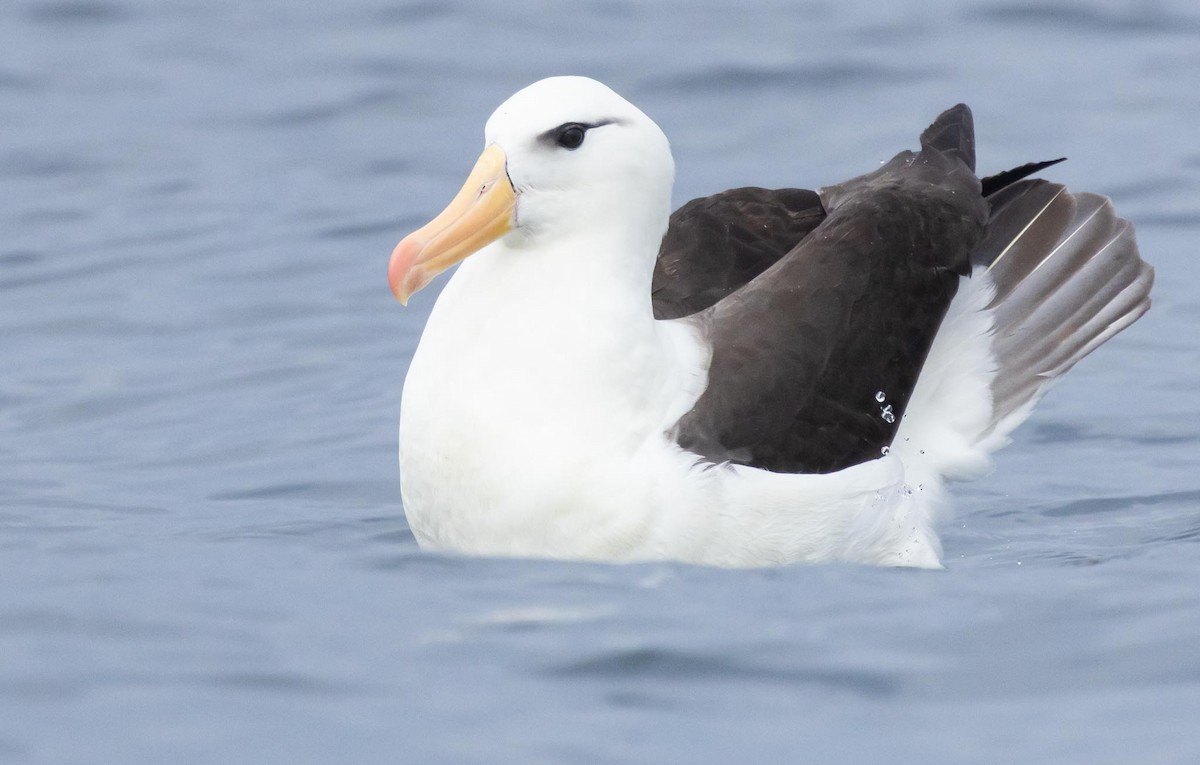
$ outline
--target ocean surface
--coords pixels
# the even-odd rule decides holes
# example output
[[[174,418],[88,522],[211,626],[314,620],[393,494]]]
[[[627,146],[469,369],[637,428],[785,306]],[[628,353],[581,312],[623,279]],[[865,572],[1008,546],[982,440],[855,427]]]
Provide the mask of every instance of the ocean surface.
[[[0,6],[0,763],[48,763],[1181,763],[1200,763],[1200,7],[1191,1],[747,2],[301,2],[297,0],[5,0]],[[393,244],[449,201],[482,146],[482,122],[508,94],[542,76],[581,73],[603,80],[654,116],[672,140],[678,168],[676,202],[741,184],[818,187],[868,171],[905,147],[940,110],[961,100],[975,108],[981,172],[1067,155],[1051,177],[1113,198],[1159,275],[1149,316],[1079,365],[1043,402],[986,479],[958,486],[942,572],[822,566],[732,572],[670,564],[620,566],[464,558],[419,552],[402,516],[395,452],[401,381],[441,281],[401,309],[390,296],[384,272]]]

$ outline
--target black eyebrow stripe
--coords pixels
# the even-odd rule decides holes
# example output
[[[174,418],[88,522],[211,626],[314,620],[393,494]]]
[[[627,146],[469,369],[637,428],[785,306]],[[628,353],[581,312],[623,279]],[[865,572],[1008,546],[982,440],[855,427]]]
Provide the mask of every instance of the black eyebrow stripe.
[[[548,130],[538,136],[538,141],[544,143],[554,143],[560,131],[567,127],[578,126],[586,131],[612,124],[617,124],[621,122],[619,119],[612,118],[598,121],[593,123],[573,122],[564,123]]]

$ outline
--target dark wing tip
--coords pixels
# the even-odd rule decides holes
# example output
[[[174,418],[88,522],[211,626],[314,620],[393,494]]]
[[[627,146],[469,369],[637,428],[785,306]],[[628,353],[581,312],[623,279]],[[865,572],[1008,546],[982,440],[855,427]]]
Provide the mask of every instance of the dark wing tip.
[[[943,112],[921,135],[920,139],[923,150],[930,150],[953,155],[960,159],[974,172],[975,168],[975,141],[972,112],[966,104],[960,103]]]
[[[1065,161],[1066,156],[1052,160],[1039,162],[1031,162],[1021,166],[981,179],[982,196],[987,197],[1016,182],[1044,169]]]

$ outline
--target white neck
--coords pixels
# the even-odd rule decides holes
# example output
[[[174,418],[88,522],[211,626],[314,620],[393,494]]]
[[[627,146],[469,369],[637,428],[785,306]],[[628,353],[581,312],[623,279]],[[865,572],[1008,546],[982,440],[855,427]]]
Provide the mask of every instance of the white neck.
[[[650,282],[661,231],[639,234],[645,226],[599,228],[579,236],[539,237],[536,244],[518,233],[489,246],[465,261],[437,301],[406,382],[406,401],[421,387],[430,392],[425,400],[439,401],[443,416],[464,422],[487,421],[508,431],[488,435],[521,449],[562,449],[573,443],[619,440],[610,447],[626,452],[650,435],[671,425],[662,419],[682,414],[670,399],[679,392],[680,367],[694,366],[695,359],[679,357],[677,329],[654,321],[650,299]],[[404,412],[413,421],[422,414]]]
[[[632,483],[636,456],[649,445],[663,443],[663,433],[691,406],[704,383],[705,352],[686,323],[654,321],[650,299],[650,279],[659,241],[563,239],[533,247],[512,236],[474,254],[460,268],[436,304],[406,378],[401,415],[401,463],[406,511],[426,543],[458,533],[445,527],[467,517],[481,540],[517,539],[553,508],[578,508],[579,513],[564,515],[553,529],[569,538],[588,540],[605,527],[608,534],[626,534],[627,526],[590,507],[597,492],[611,499],[615,513],[627,504],[608,487]],[[566,532],[567,517],[581,526]],[[470,513],[472,507],[489,508],[483,515]]]

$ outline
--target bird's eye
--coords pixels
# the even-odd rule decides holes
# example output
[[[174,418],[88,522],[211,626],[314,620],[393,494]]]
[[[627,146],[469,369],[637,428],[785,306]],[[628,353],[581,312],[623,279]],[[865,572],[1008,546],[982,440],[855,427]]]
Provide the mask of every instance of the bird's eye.
[[[555,130],[555,141],[557,145],[569,150],[575,150],[583,143],[586,132],[586,126],[576,123],[566,123]]]

